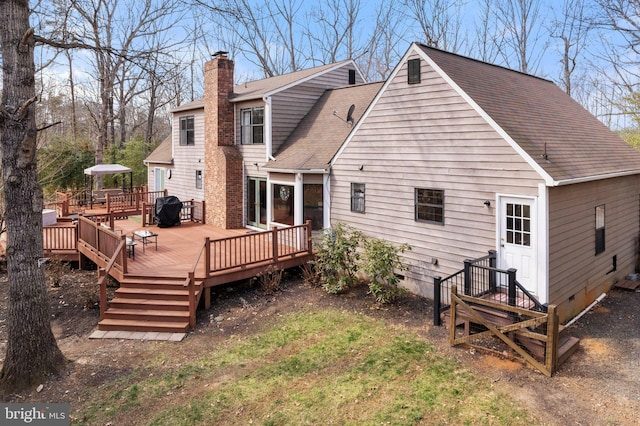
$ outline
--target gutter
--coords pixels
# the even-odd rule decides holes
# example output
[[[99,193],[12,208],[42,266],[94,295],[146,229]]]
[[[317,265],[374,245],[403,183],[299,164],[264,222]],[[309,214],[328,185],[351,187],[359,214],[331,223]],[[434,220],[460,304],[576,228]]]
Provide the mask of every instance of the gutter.
[[[629,170],[631,171],[626,171],[593,176],[555,181],[550,182],[547,186],[551,186],[554,187],[567,185],[572,184],[589,182],[611,178],[623,177],[635,175],[640,174],[640,170]]]

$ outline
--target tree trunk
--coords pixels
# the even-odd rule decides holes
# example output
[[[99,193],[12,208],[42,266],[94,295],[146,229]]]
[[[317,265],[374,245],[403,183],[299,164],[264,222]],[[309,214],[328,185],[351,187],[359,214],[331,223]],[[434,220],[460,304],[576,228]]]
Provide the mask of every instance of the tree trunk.
[[[32,30],[29,25],[29,0],[0,0],[0,40],[2,52],[3,89],[0,110],[0,133],[7,228],[7,263],[9,290],[8,339],[5,359],[0,376],[0,393],[5,394],[15,393],[38,384],[49,375],[58,373],[64,368],[66,361],[57,344],[51,329],[49,309],[44,269],[40,262],[43,255],[42,224],[42,193],[38,182],[36,158],[35,87]]]

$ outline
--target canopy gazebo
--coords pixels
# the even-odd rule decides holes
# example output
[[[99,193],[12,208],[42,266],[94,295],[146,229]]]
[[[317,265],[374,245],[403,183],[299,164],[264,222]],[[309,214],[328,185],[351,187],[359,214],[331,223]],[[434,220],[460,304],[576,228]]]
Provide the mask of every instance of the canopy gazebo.
[[[110,175],[122,173],[123,177],[122,182],[122,188],[124,192],[126,190],[125,181],[126,174],[129,174],[129,192],[133,192],[133,182],[132,169],[128,167],[118,164],[99,164],[85,169],[84,172],[85,176],[84,195],[85,198],[89,193],[89,199],[84,201],[89,203],[91,209],[93,207],[94,197],[93,189],[94,183],[94,176]]]

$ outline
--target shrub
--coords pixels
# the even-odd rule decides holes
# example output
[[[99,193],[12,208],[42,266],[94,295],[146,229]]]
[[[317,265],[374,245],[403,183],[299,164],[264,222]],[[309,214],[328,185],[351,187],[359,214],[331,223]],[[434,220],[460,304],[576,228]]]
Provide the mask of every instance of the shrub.
[[[315,262],[309,261],[301,266],[300,269],[301,276],[304,282],[309,285],[316,287],[321,286],[321,277],[316,267]]]
[[[264,292],[268,295],[272,295],[280,290],[283,274],[282,270],[274,266],[269,266],[266,270],[258,275],[257,278]]]
[[[316,268],[321,277],[323,287],[328,293],[336,294],[344,291],[357,283],[358,264],[360,257],[357,250],[365,236],[360,232],[347,225],[339,223],[333,229],[326,232],[320,242],[320,246],[316,256]]]
[[[400,290],[397,286],[400,280],[397,271],[405,271],[409,268],[402,261],[401,254],[412,248],[407,243],[397,247],[386,241],[375,238],[371,238],[364,241],[364,252],[361,270],[369,276],[369,293],[373,295],[378,303],[388,303],[394,300],[398,295]]]

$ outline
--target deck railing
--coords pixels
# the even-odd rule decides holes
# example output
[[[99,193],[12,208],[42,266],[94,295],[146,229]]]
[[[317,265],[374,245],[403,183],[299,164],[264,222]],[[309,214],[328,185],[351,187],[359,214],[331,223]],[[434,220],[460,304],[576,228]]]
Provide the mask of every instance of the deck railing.
[[[47,226],[43,228],[43,246],[45,253],[55,254],[57,252],[77,251],[77,238],[78,238],[76,226]]]
[[[311,224],[309,220],[305,224],[291,227],[283,228],[214,240],[210,241],[207,250],[206,258],[210,259],[210,266],[205,271],[207,277],[213,273],[239,267],[246,267],[260,263],[271,264],[277,264],[280,258],[299,254],[312,252],[311,233]]]
[[[434,276],[434,325],[441,325],[441,313],[450,306],[450,290],[455,284],[459,293],[466,296],[479,297],[490,295],[505,294],[505,298],[492,297],[492,299],[510,306],[517,306],[542,312],[546,312],[547,307],[541,303],[516,280],[516,269],[503,270],[496,268],[496,251],[491,250],[488,255],[474,260],[464,260],[464,269],[444,278]]]
[[[127,264],[126,251],[117,249],[126,238],[126,235],[121,235],[116,233],[107,227],[81,216],[78,219],[78,245],[90,251],[94,255],[105,262],[109,261],[118,251],[119,255],[113,266],[123,274],[127,274]]]
[[[106,194],[106,206],[108,212],[126,211],[126,212],[130,211],[141,212],[142,210],[143,203],[150,204],[155,204],[155,200],[158,198],[167,196],[167,189],[161,191],[141,192],[114,194]]]

